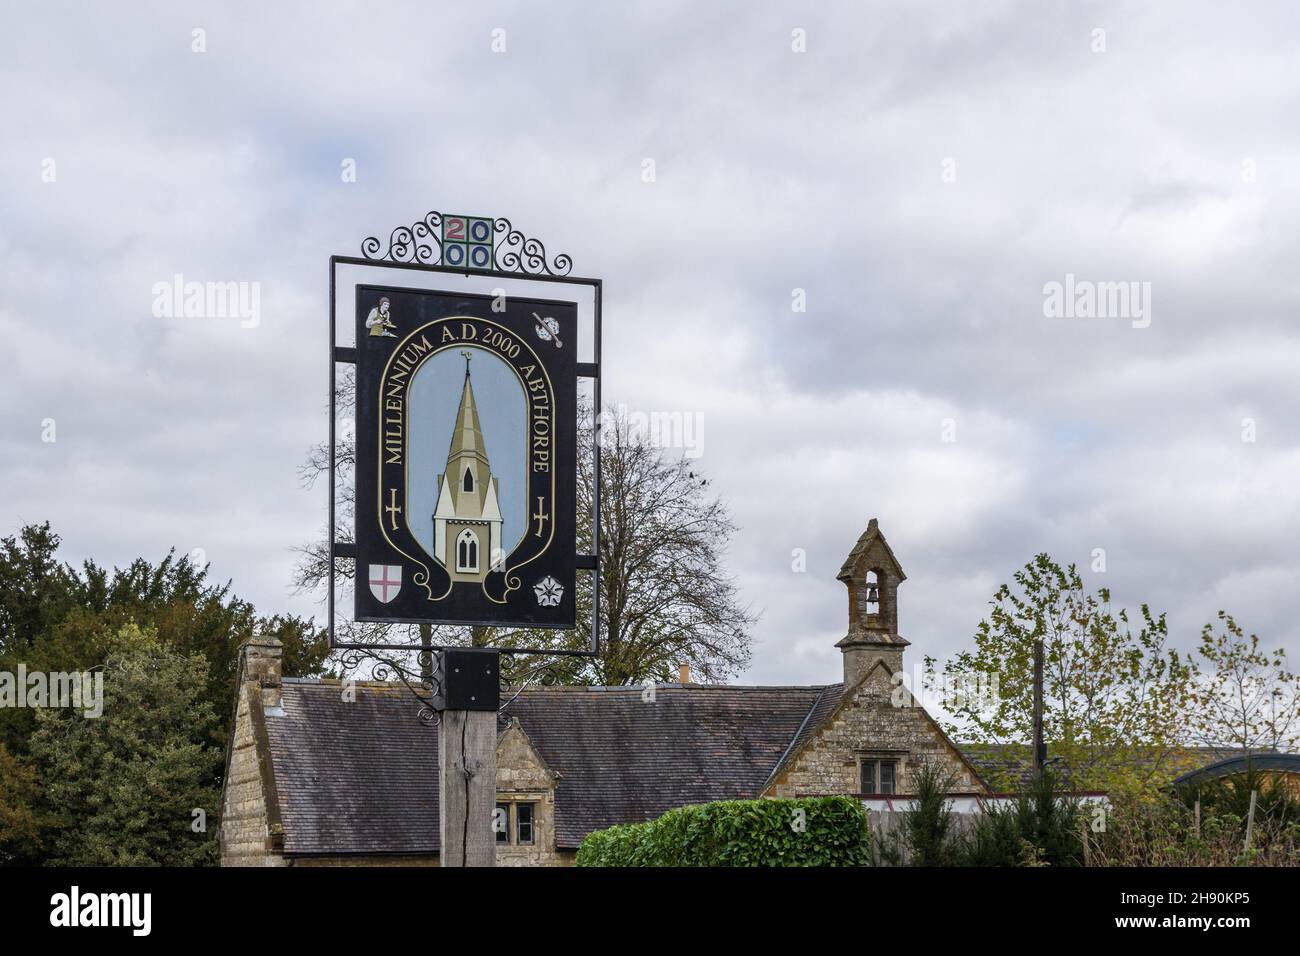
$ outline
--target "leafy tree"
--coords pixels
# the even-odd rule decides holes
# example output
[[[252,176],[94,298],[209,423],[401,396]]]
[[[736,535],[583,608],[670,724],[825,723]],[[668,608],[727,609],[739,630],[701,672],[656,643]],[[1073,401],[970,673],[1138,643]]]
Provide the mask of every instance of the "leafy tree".
[[[0,742],[0,865],[36,862],[40,846],[41,819],[33,809],[38,793],[34,770],[28,762],[10,753],[4,744]]]
[[[47,523],[25,526],[18,534],[0,539],[0,654],[17,653],[29,646],[34,638],[63,617],[71,603],[74,583],[69,570],[55,558],[59,540]]]
[[[206,698],[207,662],[199,654],[182,654],[165,646],[155,633],[128,624],[112,639],[104,669],[102,717],[92,719],[75,710],[38,710],[36,731],[31,738],[31,753],[45,788],[43,801],[55,822],[50,841],[49,864],[80,866],[198,865],[215,863],[217,852],[215,824],[220,790],[214,785],[222,763],[221,749],[204,742],[205,732],[215,718]],[[214,824],[206,833],[192,830],[198,809]]]
[[[180,653],[201,655],[208,664],[204,696],[216,718],[205,730],[207,739],[223,744],[236,682],[239,646],[255,634],[272,634],[284,642],[284,672],[301,676],[320,674],[329,651],[324,633],[311,621],[293,616],[260,617],[252,605],[232,594],[230,581],[219,585],[208,580],[208,569],[170,552],[155,564],[139,558],[126,567],[109,570],[87,560],[79,570],[57,559],[60,539],[47,524],[24,527],[18,534],[0,541],[0,669],[14,671],[20,661],[31,671],[82,671],[102,664],[112,639],[131,622],[155,631],[162,644]],[[0,739],[18,754],[26,752],[26,739],[33,729],[34,712],[25,708],[0,712]]]
[[[1081,789],[1150,789],[1166,781],[1182,742],[1184,708],[1190,693],[1194,669],[1174,650],[1168,648],[1165,616],[1155,617],[1144,603],[1135,628],[1126,610],[1112,611],[1108,589],[1087,594],[1075,565],[1063,568],[1045,554],[1039,554],[994,594],[990,615],[977,626],[973,650],[963,651],[946,663],[945,674],[951,686],[968,687],[996,676],[996,694],[952,693],[944,703],[956,719],[948,724],[951,732],[981,744],[1024,744],[1033,738],[1033,654],[1036,641],[1044,643],[1044,733],[1069,785]],[[994,779],[994,786],[1012,788],[1015,780]],[[933,678],[936,662],[927,657],[927,666]]]
[[[1198,650],[1199,658],[1206,666],[1199,674],[1190,699],[1189,720],[1193,739],[1204,745],[1220,749],[1291,750],[1300,742],[1300,677],[1290,671],[1285,652],[1280,649],[1271,652],[1261,651],[1259,638],[1253,633],[1248,636],[1231,615],[1222,610],[1218,612],[1219,630],[1212,623],[1204,625]]]
[[[87,560],[79,569],[59,560],[59,537],[48,524],[28,526],[0,541],[0,671],[16,672],[21,663],[30,672],[81,672],[102,667],[119,646],[123,630],[143,629],[170,657],[203,665],[197,676],[201,702],[185,725],[192,745],[204,752],[225,745],[236,683],[239,646],[254,634],[273,634],[283,642],[285,673],[307,676],[320,673],[328,653],[325,637],[312,621],[290,616],[259,617],[252,605],[232,594],[230,583],[218,584],[208,580],[208,569],[169,552],[160,562],[137,559],[124,568],[107,569]],[[45,811],[60,808],[53,795],[65,784],[34,756],[40,714],[33,708],[0,708],[0,863],[39,862],[41,848],[51,848],[63,818]],[[220,788],[223,761],[200,761],[203,789]],[[80,769],[80,774],[117,773],[111,761]],[[162,766],[160,773],[178,773],[182,768]],[[103,721],[78,718],[93,726]],[[42,726],[47,738],[53,729]]]

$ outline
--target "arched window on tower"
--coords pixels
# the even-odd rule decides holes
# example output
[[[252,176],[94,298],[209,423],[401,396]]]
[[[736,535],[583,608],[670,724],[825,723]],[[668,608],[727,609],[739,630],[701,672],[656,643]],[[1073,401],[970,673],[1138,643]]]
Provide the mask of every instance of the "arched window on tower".
[[[463,491],[468,493],[474,491],[474,483],[471,470],[467,467],[464,473],[463,480]]]
[[[868,616],[878,615],[880,611],[880,574],[875,570],[871,570],[866,573],[865,582],[866,591],[865,598],[865,611]]]
[[[478,539],[474,532],[467,528],[462,531],[458,537],[456,546],[457,564],[456,568],[458,572],[476,573],[478,569]]]

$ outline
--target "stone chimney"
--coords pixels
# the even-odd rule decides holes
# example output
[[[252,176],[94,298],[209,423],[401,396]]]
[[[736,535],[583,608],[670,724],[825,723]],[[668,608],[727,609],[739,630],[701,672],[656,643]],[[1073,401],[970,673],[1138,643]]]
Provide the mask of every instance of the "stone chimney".
[[[242,680],[260,685],[263,707],[268,708],[277,708],[281,706],[282,671],[282,643],[274,636],[257,636],[246,642],[242,649]]]
[[[880,530],[876,519],[872,518],[844,563],[836,578],[846,583],[849,599],[847,635],[837,643],[843,654],[843,678],[846,686],[853,686],[880,660],[894,674],[903,668],[903,650],[909,643],[898,634],[897,589],[906,576]]]

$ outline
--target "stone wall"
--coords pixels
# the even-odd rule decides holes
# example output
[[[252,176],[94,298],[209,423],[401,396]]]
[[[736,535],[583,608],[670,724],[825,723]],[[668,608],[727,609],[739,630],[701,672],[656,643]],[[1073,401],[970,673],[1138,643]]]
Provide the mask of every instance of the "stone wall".
[[[541,758],[518,723],[514,721],[500,736],[497,749],[497,798],[499,802],[529,802],[535,805],[533,843],[521,846],[514,842],[514,818],[511,822],[511,843],[498,843],[496,847],[496,863],[501,866],[539,866],[562,865],[566,862],[555,846],[555,790],[557,778]]]
[[[281,865],[282,859],[279,855],[268,852],[269,827],[267,802],[264,794],[256,732],[253,719],[253,708],[262,708],[258,686],[241,683],[224,791],[221,818],[221,866],[254,866]]]
[[[817,733],[793,757],[766,792],[770,796],[787,797],[859,793],[859,759],[871,755],[898,760],[897,792],[908,793],[914,791],[914,774],[924,761],[935,761],[954,774],[953,791],[984,792],[985,788],[922,708],[914,703],[896,707],[890,698],[894,690],[889,670],[882,665],[874,669]]]

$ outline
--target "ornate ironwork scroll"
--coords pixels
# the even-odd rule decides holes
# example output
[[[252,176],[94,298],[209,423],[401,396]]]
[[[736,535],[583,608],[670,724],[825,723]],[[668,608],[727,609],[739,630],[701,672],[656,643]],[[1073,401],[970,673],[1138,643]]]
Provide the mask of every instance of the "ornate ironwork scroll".
[[[366,660],[372,661],[370,669],[372,679],[385,682],[394,677],[402,683],[419,704],[418,717],[427,724],[437,725],[440,716],[433,704],[433,699],[438,693],[441,686],[438,655],[431,649],[411,649],[415,655],[419,673],[394,658],[356,646],[343,652],[339,660],[340,665],[346,672],[356,672]]]
[[[368,260],[434,266],[452,266],[445,260],[442,231],[447,214],[431,210],[421,219],[409,225],[398,226],[391,231],[386,247],[379,237],[368,237],[361,243],[362,255]],[[495,243],[492,252],[492,269],[499,272],[533,276],[563,277],[569,275],[573,266],[572,258],[564,252],[550,257],[541,240],[527,236],[513,226],[509,219],[499,217],[492,220]],[[465,268],[466,273],[476,271],[472,268]]]
[[[498,710],[498,714],[504,714],[513,702],[531,685],[546,686],[553,686],[563,682],[563,675],[556,672],[555,668],[565,666],[573,667],[572,659],[561,657],[551,658],[530,666],[520,674],[515,672],[516,654],[504,651],[501,654],[501,687],[503,698],[507,690],[512,692],[501,704]]]

